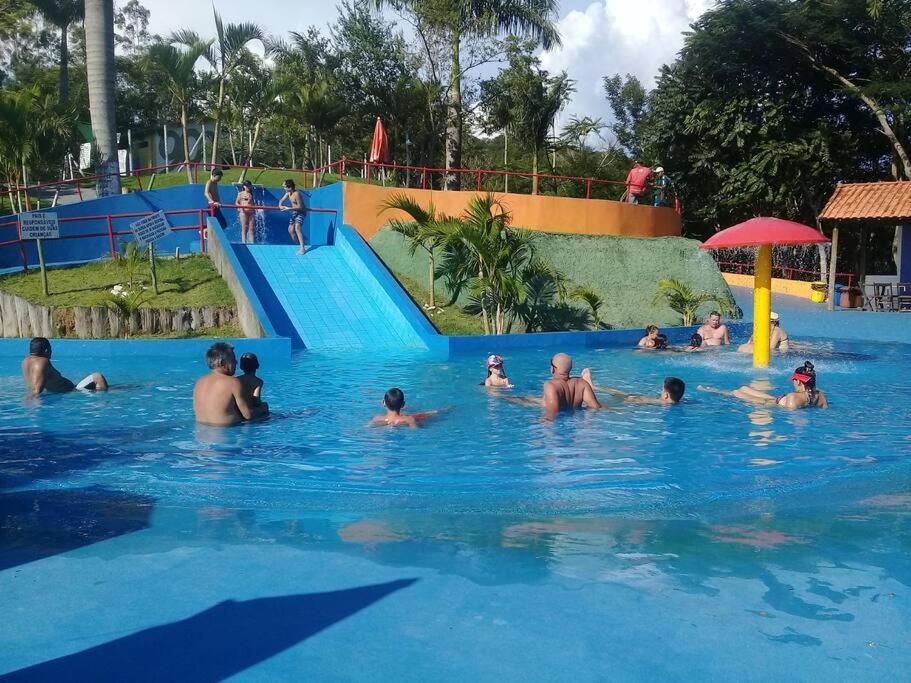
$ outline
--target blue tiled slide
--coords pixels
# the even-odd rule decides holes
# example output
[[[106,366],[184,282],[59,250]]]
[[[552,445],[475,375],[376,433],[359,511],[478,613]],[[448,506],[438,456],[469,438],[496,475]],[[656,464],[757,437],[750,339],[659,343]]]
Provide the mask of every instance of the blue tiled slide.
[[[356,254],[344,245],[321,245],[313,247],[303,256],[296,255],[296,245],[232,245],[240,261],[277,332],[292,339],[295,346],[313,349],[351,348],[360,349],[386,349],[402,347],[427,348],[419,333],[376,279],[359,261]]]

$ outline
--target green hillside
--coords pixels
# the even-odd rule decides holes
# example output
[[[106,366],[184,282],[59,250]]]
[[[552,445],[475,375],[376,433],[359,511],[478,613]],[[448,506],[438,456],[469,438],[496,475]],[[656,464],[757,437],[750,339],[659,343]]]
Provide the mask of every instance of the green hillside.
[[[636,238],[545,233],[535,233],[540,254],[546,258],[575,284],[589,286],[596,290],[606,302],[601,317],[614,328],[641,327],[652,323],[665,326],[680,324],[680,316],[665,306],[652,304],[660,279],[677,278],[698,292],[712,293],[733,299],[729,289],[710,254],[698,248],[699,242],[682,238]],[[394,273],[426,286],[428,266],[426,256],[420,252],[410,257],[404,238],[384,227],[369,243]],[[437,281],[438,294],[446,295],[444,283]],[[707,314],[711,307],[707,305],[700,315]]]

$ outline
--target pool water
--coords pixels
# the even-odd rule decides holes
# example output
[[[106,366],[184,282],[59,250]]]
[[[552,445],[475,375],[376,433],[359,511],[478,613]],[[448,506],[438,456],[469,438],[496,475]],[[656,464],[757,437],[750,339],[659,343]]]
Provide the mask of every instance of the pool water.
[[[682,679],[895,680],[911,662],[911,461],[911,346],[801,342],[768,371],[753,371],[749,358],[724,350],[695,354],[651,353],[612,348],[575,350],[576,368],[591,367],[597,383],[656,396],[667,374],[687,381],[685,404],[672,407],[629,405],[604,397],[605,410],[560,415],[554,422],[503,397],[537,393],[549,370],[549,351],[509,353],[505,366],[517,389],[497,393],[483,389],[483,358],[298,353],[289,366],[261,368],[273,417],[262,423],[218,430],[193,424],[191,392],[204,364],[97,359],[59,365],[71,377],[101,368],[112,383],[134,386],[104,394],[21,399],[17,360],[4,358],[0,370],[13,391],[0,400],[0,531],[0,672],[18,671],[23,680],[86,676],[95,680],[193,679],[442,680],[603,680]],[[751,406],[694,390],[699,383],[732,389],[749,381],[783,394],[792,369],[810,358],[833,409],[790,412]],[[366,427],[391,385],[405,390],[408,410],[447,409],[417,430]]]

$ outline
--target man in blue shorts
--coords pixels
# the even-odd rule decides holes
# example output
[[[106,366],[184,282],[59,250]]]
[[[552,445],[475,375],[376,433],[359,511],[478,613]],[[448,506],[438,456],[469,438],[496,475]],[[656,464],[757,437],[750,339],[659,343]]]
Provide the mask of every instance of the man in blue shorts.
[[[296,188],[293,180],[287,179],[283,184],[284,194],[278,203],[278,207],[283,210],[290,210],[291,214],[288,227],[289,234],[299,243],[300,248],[297,254],[301,255],[305,254],[305,248],[302,232],[304,216],[304,207],[302,198],[300,193]],[[290,200],[292,206],[288,207],[283,205],[286,199]]]

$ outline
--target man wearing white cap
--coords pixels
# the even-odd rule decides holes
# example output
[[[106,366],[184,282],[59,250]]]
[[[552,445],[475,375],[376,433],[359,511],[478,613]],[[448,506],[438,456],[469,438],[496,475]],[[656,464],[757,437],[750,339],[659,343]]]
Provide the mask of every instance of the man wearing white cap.
[[[785,352],[789,351],[789,338],[787,333],[781,328],[779,314],[773,311],[770,314],[770,323],[771,327],[770,334],[770,349]],[[753,349],[753,336],[747,342],[738,347],[738,352],[747,353],[752,353]]]
[[[667,176],[662,166],[657,166],[653,171],[656,177],[654,184],[655,188],[654,203],[654,207],[668,207],[670,204],[670,192],[672,184],[670,180]]]

